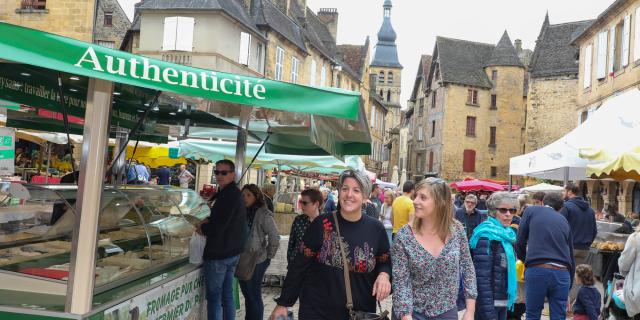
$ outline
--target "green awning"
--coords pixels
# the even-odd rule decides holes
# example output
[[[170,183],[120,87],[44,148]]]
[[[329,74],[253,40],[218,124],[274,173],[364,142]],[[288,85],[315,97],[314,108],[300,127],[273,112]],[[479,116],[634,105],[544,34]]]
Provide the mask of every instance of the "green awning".
[[[138,87],[233,103],[292,112],[311,114],[354,120],[358,119],[360,93],[341,90],[310,87],[254,77],[243,76],[190,67],[141,56],[36,30],[0,22],[0,59],[23,63],[73,74],[102,79]]]

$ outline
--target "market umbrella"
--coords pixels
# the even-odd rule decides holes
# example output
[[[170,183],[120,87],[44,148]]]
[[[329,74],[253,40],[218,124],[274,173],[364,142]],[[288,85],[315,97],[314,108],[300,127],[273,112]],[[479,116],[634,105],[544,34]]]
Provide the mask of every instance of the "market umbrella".
[[[629,179],[638,181],[640,178],[640,148],[636,148],[635,152],[626,152],[611,160],[603,163],[590,165],[587,166],[587,175],[592,178],[597,179],[611,178],[620,181]]]
[[[538,184],[527,187],[520,189],[520,191],[533,193],[541,191],[546,192],[551,192],[562,191],[563,187],[561,186],[553,185],[546,183],[542,183]]]
[[[472,180],[468,180],[456,182],[451,183],[450,186],[460,191],[468,192],[471,191],[502,191],[506,188],[502,185],[486,181],[475,179]]]
[[[400,187],[402,187],[407,180],[407,174],[406,169],[403,169],[401,173],[399,184]]]
[[[398,184],[399,180],[398,173],[398,167],[396,166],[394,166],[391,178],[391,183]]]

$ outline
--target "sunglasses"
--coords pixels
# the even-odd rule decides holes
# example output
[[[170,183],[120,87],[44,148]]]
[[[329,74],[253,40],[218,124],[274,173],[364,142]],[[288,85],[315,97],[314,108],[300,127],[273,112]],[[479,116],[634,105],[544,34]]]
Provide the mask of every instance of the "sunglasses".
[[[301,205],[302,204],[304,206],[305,206],[312,203],[311,201],[301,201],[303,200],[299,201]]]
[[[226,176],[228,174],[232,173],[234,171],[220,170],[214,170],[214,175],[219,176],[217,175]]]
[[[509,213],[512,214],[516,214],[517,210],[516,208],[497,208],[497,211],[501,213],[501,214],[505,214]]]
[[[446,181],[440,178],[437,178],[431,177],[426,179],[427,182],[435,184],[442,184],[446,185]]]

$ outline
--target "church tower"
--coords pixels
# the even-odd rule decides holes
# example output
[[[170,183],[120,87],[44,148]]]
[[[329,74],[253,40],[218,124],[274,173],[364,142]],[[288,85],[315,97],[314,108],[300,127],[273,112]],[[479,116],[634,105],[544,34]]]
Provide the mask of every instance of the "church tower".
[[[389,110],[394,114],[393,119],[393,123],[388,124],[390,128],[399,125],[400,117],[401,75],[403,67],[399,62],[396,41],[397,36],[391,24],[391,14],[392,4],[391,0],[385,0],[383,7],[383,23],[377,35],[377,42],[374,49],[374,57],[370,65],[370,70],[371,74],[375,75],[375,84],[376,92]]]

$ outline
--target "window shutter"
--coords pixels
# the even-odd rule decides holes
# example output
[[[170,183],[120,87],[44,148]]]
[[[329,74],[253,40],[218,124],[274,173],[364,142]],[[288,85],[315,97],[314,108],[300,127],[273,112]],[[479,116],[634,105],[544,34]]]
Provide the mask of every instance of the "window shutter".
[[[606,30],[599,33],[598,37],[597,66],[597,79],[602,79],[606,77],[607,63],[607,39],[608,33]]]
[[[635,39],[634,44],[635,42],[634,49],[633,60],[636,61],[640,60],[640,22],[638,22],[638,17],[640,17],[640,7],[638,7],[635,12]]]
[[[464,150],[463,157],[463,172],[475,172],[475,157],[476,153],[475,150]]]
[[[585,48],[583,78],[583,88],[589,88],[591,83],[592,57],[592,45],[590,44]]]
[[[245,65],[249,65],[250,50],[251,36],[249,33],[241,32],[240,37],[240,45],[239,60],[238,62]]]
[[[609,36],[609,40],[610,44],[609,49],[609,65],[608,72],[611,73],[614,71],[614,66],[617,58],[615,57],[616,43],[616,27],[614,26],[610,28]]]
[[[195,19],[191,17],[177,17],[177,29],[176,34],[180,36],[176,38],[176,50],[183,51],[193,51],[193,38]]]
[[[176,50],[176,43],[177,33],[176,35],[177,27],[177,21],[178,17],[166,17],[164,21],[164,25],[163,42],[162,49],[163,51]]]
[[[322,87],[326,87],[326,67],[323,65],[321,69],[320,82],[320,86]]]
[[[630,35],[630,17],[628,14],[624,19],[623,29],[622,40],[622,56],[621,58],[622,66],[627,66],[628,64],[629,57]]]
[[[434,155],[432,151],[430,151],[429,155],[429,159],[428,166],[429,172],[433,172],[433,165],[434,159]]]
[[[315,86],[316,84],[316,61],[314,58],[311,62],[310,79],[310,84],[311,86]]]

